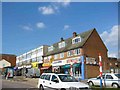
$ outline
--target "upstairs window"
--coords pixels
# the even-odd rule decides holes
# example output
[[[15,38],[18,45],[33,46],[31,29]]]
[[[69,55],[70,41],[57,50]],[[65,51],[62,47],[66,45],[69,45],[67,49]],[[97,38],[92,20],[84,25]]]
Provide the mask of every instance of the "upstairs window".
[[[43,48],[39,48],[41,49],[38,49],[37,53],[42,53],[43,52]]]
[[[79,36],[72,39],[72,44],[75,44],[81,42],[81,37]]]
[[[55,56],[54,54],[54,59],[58,59],[58,54],[56,54]]]
[[[69,57],[74,55],[74,50],[71,50],[67,52],[67,56]]]
[[[75,49],[75,55],[79,55],[80,53],[80,49]]]
[[[60,58],[64,58],[64,53],[60,53]]]
[[[59,44],[59,48],[65,47],[65,42],[60,42]]]
[[[48,47],[48,52],[51,51],[53,51],[53,46],[49,46],[51,47]]]

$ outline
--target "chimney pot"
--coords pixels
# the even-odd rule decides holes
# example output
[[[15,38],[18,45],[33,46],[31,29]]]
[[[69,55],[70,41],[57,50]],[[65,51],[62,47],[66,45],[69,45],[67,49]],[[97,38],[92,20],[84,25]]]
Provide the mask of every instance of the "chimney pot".
[[[61,37],[61,41],[64,41],[63,37]]]
[[[77,35],[77,33],[75,32],[73,32],[73,37],[76,37]]]

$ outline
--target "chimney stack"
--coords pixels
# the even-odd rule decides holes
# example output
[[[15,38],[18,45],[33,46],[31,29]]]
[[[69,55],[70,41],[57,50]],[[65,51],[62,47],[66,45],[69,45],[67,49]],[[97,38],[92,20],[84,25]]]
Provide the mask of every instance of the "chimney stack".
[[[76,37],[77,35],[77,33],[75,32],[73,32],[73,37]]]
[[[61,37],[61,41],[64,41],[63,37]]]

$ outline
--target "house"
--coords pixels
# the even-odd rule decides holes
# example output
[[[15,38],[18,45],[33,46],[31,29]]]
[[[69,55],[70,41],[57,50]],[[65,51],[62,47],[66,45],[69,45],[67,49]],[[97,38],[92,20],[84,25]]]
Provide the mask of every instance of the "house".
[[[48,51],[43,57],[43,63],[41,69],[44,72],[53,72],[68,73],[76,77],[77,78],[81,78],[83,79],[98,76],[100,71],[99,70],[99,59],[98,57],[99,53],[101,54],[102,58],[103,71],[105,71],[109,69],[109,64],[108,66],[109,61],[108,60],[107,51],[108,51],[105,45],[97,32],[95,28],[79,34],[78,34],[75,32],[74,31],[72,37],[65,39],[61,38],[61,40],[59,42],[55,43],[52,45],[48,47]]]
[[[16,65],[16,55],[8,54],[0,54],[0,74],[8,74],[6,73],[10,72],[10,76],[13,77],[14,72],[14,68]]]

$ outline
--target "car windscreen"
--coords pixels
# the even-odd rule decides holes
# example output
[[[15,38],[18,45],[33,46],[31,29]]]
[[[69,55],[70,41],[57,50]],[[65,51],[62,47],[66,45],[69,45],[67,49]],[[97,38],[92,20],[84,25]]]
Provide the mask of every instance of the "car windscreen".
[[[115,74],[115,76],[117,76],[120,80],[120,74]]]
[[[61,81],[64,82],[78,82],[78,80],[76,80],[73,76],[69,75],[58,75]]]

